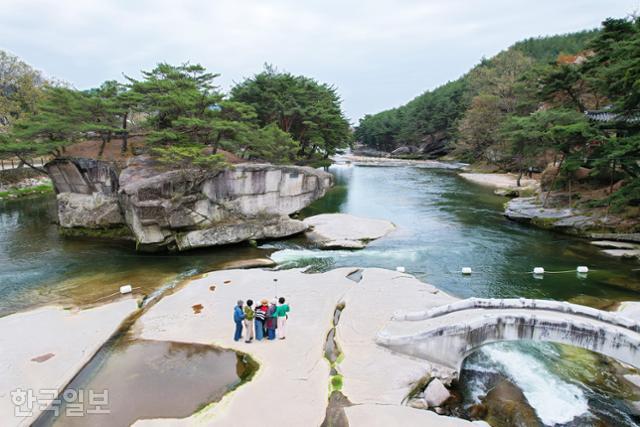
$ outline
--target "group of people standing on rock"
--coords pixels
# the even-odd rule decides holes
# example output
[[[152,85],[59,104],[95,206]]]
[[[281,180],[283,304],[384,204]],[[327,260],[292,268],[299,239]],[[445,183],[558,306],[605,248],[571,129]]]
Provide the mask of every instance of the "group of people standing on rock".
[[[233,317],[235,325],[235,330],[234,339],[236,342],[243,338],[243,329],[245,329],[245,343],[251,343],[254,338],[259,341],[265,338],[269,340],[273,340],[277,338],[282,339],[286,339],[286,324],[290,308],[283,296],[278,299],[274,299],[270,302],[266,299],[261,300],[259,305],[254,308],[254,303],[251,299],[247,300],[246,304],[240,299],[234,309]]]

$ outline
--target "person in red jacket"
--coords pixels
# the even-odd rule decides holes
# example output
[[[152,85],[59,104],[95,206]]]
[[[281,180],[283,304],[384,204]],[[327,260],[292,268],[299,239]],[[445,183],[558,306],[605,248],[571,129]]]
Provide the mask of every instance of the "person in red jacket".
[[[268,301],[264,298],[260,303],[260,305],[255,308],[255,334],[256,340],[261,341],[265,334],[265,322],[268,309]]]
[[[276,309],[277,311],[277,300],[274,299],[269,306],[266,316],[266,323],[267,335],[269,340],[273,340],[276,338],[277,318]]]

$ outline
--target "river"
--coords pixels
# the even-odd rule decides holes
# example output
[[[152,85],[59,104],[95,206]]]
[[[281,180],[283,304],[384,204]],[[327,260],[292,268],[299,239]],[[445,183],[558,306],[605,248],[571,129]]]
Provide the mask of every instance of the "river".
[[[247,245],[178,254],[135,254],[133,244],[128,244],[61,238],[53,224],[55,204],[52,196],[0,202],[0,316],[46,303],[86,304],[95,302],[116,291],[121,284],[130,283],[149,295],[197,272],[211,270],[225,261],[269,255],[284,267],[309,266],[319,271],[342,266],[382,267],[394,269],[403,265],[407,272],[458,297],[527,297],[566,300],[606,309],[621,300],[640,300],[640,278],[636,263],[607,257],[586,241],[510,222],[502,216],[502,207],[507,199],[493,195],[491,191],[464,181],[453,171],[416,167],[376,167],[341,164],[330,168],[336,177],[336,186],[326,196],[302,212],[302,216],[328,212],[341,212],[393,221],[398,228],[395,232],[359,251],[323,251],[312,248],[301,238],[265,243],[256,248]],[[466,399],[472,401],[486,390],[486,373],[490,371],[509,378],[522,389],[544,425],[565,424],[572,419],[624,420],[623,425],[637,425],[623,401],[625,394],[578,375],[593,364],[590,353],[579,351],[580,357],[567,358],[568,351],[561,346],[521,343],[516,345],[486,346],[466,363],[463,388]],[[573,273],[546,274],[540,281],[528,273],[538,265],[549,271],[574,271],[578,265],[587,265],[591,271],[585,279]],[[464,277],[459,270],[471,266],[476,274]],[[560,366],[559,361],[571,359],[572,363]]]

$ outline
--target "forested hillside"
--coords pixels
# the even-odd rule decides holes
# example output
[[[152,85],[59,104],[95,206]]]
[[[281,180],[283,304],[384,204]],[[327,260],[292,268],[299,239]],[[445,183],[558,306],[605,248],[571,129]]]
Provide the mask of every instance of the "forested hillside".
[[[569,203],[577,201],[571,194],[578,184],[585,187],[583,204],[604,205],[619,210],[640,204],[640,120],[638,115],[640,100],[640,20],[636,18],[605,20],[601,29],[565,35],[525,40],[489,59],[484,60],[461,78],[419,96],[404,106],[362,118],[356,132],[356,139],[367,147],[418,157],[433,157],[447,153],[458,159],[497,170],[520,172],[545,170],[544,190],[569,191]]]
[[[511,98],[515,97],[518,90],[525,90],[526,83],[521,81],[522,75],[535,65],[541,66],[557,59],[559,54],[576,54],[584,50],[599,30],[590,30],[571,34],[527,39],[519,42],[490,59],[484,59],[468,73],[458,79],[418,96],[404,106],[365,116],[360,122],[356,130],[356,140],[372,148],[384,151],[391,151],[401,146],[423,147],[418,153],[431,154],[430,142],[446,140],[448,150],[455,148],[454,140],[458,139],[461,122],[469,108],[475,104],[476,111],[484,108],[496,100],[485,96],[503,95]],[[514,106],[512,102],[505,108],[507,113],[511,112]],[[472,111],[466,122],[473,121],[475,113]],[[438,149],[435,154],[443,154],[442,150]],[[474,100],[479,94],[481,98]]]

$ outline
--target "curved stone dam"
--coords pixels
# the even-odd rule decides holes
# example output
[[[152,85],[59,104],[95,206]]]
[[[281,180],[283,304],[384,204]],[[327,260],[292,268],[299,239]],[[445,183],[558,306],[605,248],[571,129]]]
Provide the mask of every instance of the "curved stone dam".
[[[525,299],[487,299],[471,298],[451,304],[419,312],[395,314],[391,323],[377,337],[378,343],[399,352],[426,359],[460,371],[461,364],[468,355],[484,344],[501,341],[526,340],[555,342],[584,348],[611,357],[640,369],[640,323],[619,315],[565,302]]]
[[[222,245],[245,241],[286,237],[303,232],[308,228],[303,222],[288,217],[323,196],[334,182],[331,174],[308,167],[248,163],[235,165],[222,171],[207,171],[199,169],[166,169],[154,163],[149,157],[139,156],[131,159],[123,169],[117,163],[88,159],[58,159],[46,165],[56,190],[59,224],[66,233],[103,237],[116,237],[134,239],[138,249],[148,251],[163,249],[182,251],[195,248]]]

